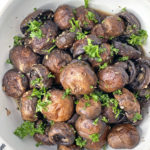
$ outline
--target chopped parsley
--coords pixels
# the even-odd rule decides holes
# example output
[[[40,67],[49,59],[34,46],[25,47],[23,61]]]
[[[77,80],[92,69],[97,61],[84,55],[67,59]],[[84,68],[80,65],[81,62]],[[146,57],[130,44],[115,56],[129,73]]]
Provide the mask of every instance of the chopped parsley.
[[[89,87],[92,89],[95,87],[91,86]]]
[[[139,92],[135,92],[137,93],[134,93],[135,98],[137,99],[139,96]]]
[[[88,33],[88,32],[85,31],[84,33],[82,32],[77,32],[76,34],[76,38],[77,40],[84,39]]]
[[[38,147],[43,144],[41,143],[43,142],[38,142],[38,144],[37,142],[35,146]]]
[[[55,78],[55,74],[54,76],[51,72],[48,74],[48,78]]]
[[[84,94],[84,99],[89,100],[90,100],[90,96],[89,96],[86,94]]]
[[[37,8],[34,8],[34,11],[37,11]]]
[[[106,123],[108,123],[108,120],[104,115],[101,120]]]
[[[34,122],[26,121],[24,121],[22,125],[21,123],[21,127],[20,125],[14,132],[15,135],[22,139],[26,136],[28,135],[32,136],[36,133],[43,134],[45,130],[45,125],[44,127],[43,123],[40,123],[36,129],[34,126]]]
[[[150,94],[145,95],[145,97],[148,101],[150,98]]]
[[[94,143],[99,141],[99,139],[100,135],[98,133],[94,133],[94,134],[89,135],[89,138],[93,141],[91,142],[95,142]]]
[[[52,126],[56,123],[52,120],[50,122],[51,127]]]
[[[95,22],[93,23],[98,23],[98,19],[97,21],[95,14],[93,12],[89,11],[87,12],[89,13],[85,16],[89,19],[88,20]]]
[[[144,30],[139,30],[137,35],[133,34],[129,37],[128,42],[128,43],[132,45],[136,45],[139,46],[137,45],[143,46],[141,45],[145,44],[146,40],[147,40],[148,36],[147,32]]]
[[[21,77],[24,78],[26,76],[23,74],[21,74]]]
[[[118,95],[122,95],[122,91],[119,89],[113,92],[114,96],[115,94]]]
[[[104,64],[99,66],[99,68],[100,70],[105,69],[108,65],[108,63],[106,61]]]
[[[57,45],[53,45],[52,47],[47,50],[42,50],[45,52],[50,53],[56,46]]]
[[[112,44],[110,48],[111,48],[111,56],[115,55],[113,54],[117,55],[119,51],[119,49],[115,48]]]
[[[70,21],[69,21],[71,25],[70,32],[75,32],[77,30],[75,29],[80,29],[79,20],[75,20],[74,16]]]
[[[134,123],[137,122],[137,121],[142,119],[142,115],[138,113],[136,113],[133,118],[134,119],[132,119]]]
[[[96,118],[93,122],[93,125],[96,125],[94,126],[98,125],[99,119],[100,118]]]
[[[41,78],[37,78],[33,80],[31,80],[31,85],[33,86],[41,84],[41,80],[43,80]]]
[[[91,103],[89,102],[85,102],[85,108],[84,106],[85,109],[90,106],[91,106]]]
[[[77,100],[76,99],[75,104],[78,104],[79,102],[79,100]]]
[[[91,98],[95,101],[98,102],[99,100],[99,96],[95,93],[94,92],[90,94]]]
[[[89,2],[89,0],[84,0],[85,6],[85,8],[88,8]]]
[[[121,57],[117,60],[122,61],[126,61],[130,58],[128,56],[124,56],[122,57]]]
[[[15,36],[13,37],[14,41],[14,46],[17,46],[22,45],[22,39],[24,38],[17,36]]]
[[[40,28],[42,24],[42,22],[39,22],[35,20],[33,20],[33,22],[32,20],[28,26],[29,27],[27,31],[28,32],[30,32],[30,37],[32,38],[37,37],[39,39],[43,37],[42,30]]]
[[[71,93],[71,89],[66,89],[62,97],[63,99],[70,95]]]
[[[12,64],[12,63],[10,59],[7,59],[6,62],[8,64]]]
[[[82,58],[82,55],[81,55],[76,58],[79,60],[83,59]]]
[[[126,12],[127,10],[125,6],[124,8],[122,8],[121,12]]]
[[[80,147],[81,148],[85,146],[87,142],[88,141],[81,139],[83,138],[79,136],[79,137],[75,139],[76,145]]]

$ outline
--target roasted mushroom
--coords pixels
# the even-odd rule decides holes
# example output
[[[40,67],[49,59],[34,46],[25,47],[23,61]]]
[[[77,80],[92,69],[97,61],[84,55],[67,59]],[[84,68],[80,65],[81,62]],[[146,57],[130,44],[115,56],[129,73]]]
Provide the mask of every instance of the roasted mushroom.
[[[57,149],[58,150],[81,150],[81,148],[75,145],[70,146],[60,145],[59,145]]]
[[[124,69],[120,67],[110,66],[106,68],[100,71],[99,71],[98,75],[99,81],[99,88],[104,91],[107,92],[113,92],[117,90],[122,88],[128,83],[129,79],[128,75]]]
[[[112,148],[121,149],[131,149],[135,147],[139,142],[140,138],[139,134],[136,128],[130,124],[119,124],[121,125],[117,125],[113,127],[108,136],[108,143]]]
[[[31,21],[35,20],[38,21],[42,21],[43,22],[50,19],[53,19],[53,16],[54,14],[52,10],[47,10],[39,9],[30,14],[21,22],[20,29],[23,34],[26,34],[27,28],[28,30],[28,25],[29,25]]]
[[[23,46],[19,46],[12,48],[9,55],[11,61],[15,68],[24,73],[25,73],[29,72],[31,68],[34,64],[38,64],[39,60],[39,56],[38,56],[34,53],[33,53],[31,49]]]
[[[113,42],[115,48],[119,49],[118,55],[123,56],[128,56],[129,59],[137,59],[141,56],[141,52],[137,50],[133,47],[124,43],[119,42],[115,41],[114,40],[114,44]]]
[[[102,22],[102,26],[106,35],[109,37],[116,37],[121,35],[122,34],[123,34],[125,27],[123,20],[119,17],[115,15],[113,16],[107,16]]]
[[[5,93],[9,96],[14,97],[12,98],[17,98],[21,97],[23,93],[27,90],[28,86],[28,82],[27,77],[23,74],[22,74],[14,69],[10,69],[12,70],[7,71],[4,76],[3,79],[2,83],[2,87]]]
[[[50,88],[52,84],[54,76],[50,73],[46,67],[41,64],[37,64],[39,65],[34,65],[31,69],[30,74],[29,72],[30,84],[30,88],[40,88],[44,87],[46,88]]]
[[[53,47],[54,46],[54,42],[55,38],[57,35],[58,29],[56,25],[53,21],[46,21],[40,28],[42,33],[42,37],[41,38],[35,37],[30,38],[30,37],[25,40],[25,45],[26,45],[32,48],[32,50],[36,53],[43,55],[49,53],[49,49]]]
[[[32,91],[31,89],[30,91],[27,91],[26,94],[25,92],[21,98],[21,113],[23,120],[30,121],[35,121],[37,120],[36,111],[37,99],[38,101],[37,97],[31,97]]]
[[[81,116],[85,117],[89,119],[94,119],[99,116],[99,115],[101,112],[101,105],[100,101],[95,101],[92,99],[88,99],[82,98],[78,101],[80,102],[76,105],[76,110],[77,114],[79,114]]]
[[[76,112],[67,122],[68,123],[74,125],[79,116]]]
[[[59,76],[62,70],[67,64],[71,62],[72,59],[70,55],[65,52],[58,49],[56,49],[52,51],[49,55],[45,55],[44,59],[43,60],[43,65],[45,65],[55,76],[58,83],[60,83]]]
[[[105,33],[102,25],[100,24],[98,24],[94,26],[91,31],[91,34],[95,35],[100,38],[106,38],[105,35]]]
[[[51,143],[55,144],[59,144],[69,146],[73,144],[75,139],[74,129],[68,124],[66,123],[60,122],[62,123],[55,123],[50,129],[48,133],[49,139]]]
[[[140,114],[140,106],[139,102],[138,102],[133,94],[134,93],[132,93],[128,90],[124,88],[122,90],[122,94],[114,94],[114,96],[117,100],[119,103],[120,108],[123,109],[125,109],[123,110],[127,113],[125,113],[128,119],[132,122],[135,120],[133,120],[135,115],[138,114]]]
[[[98,13],[94,10],[90,8],[86,8],[83,6],[80,7],[76,9],[76,16],[78,21],[79,19],[79,23],[82,28],[86,30],[90,30],[96,25],[94,24],[100,23],[101,19]]]
[[[66,5],[61,5],[63,6],[59,6],[56,10],[54,16],[54,20],[55,22],[61,30],[69,29],[71,27],[70,22],[70,20],[74,17],[73,10],[70,6]]]
[[[82,61],[72,61],[72,63],[68,64],[62,71],[60,75],[60,81],[64,89],[70,89],[72,94],[78,95],[87,94],[91,93],[94,89],[89,87],[91,86],[95,87],[97,83],[97,78],[95,73],[94,72],[86,62]]]
[[[139,21],[136,16],[131,13],[132,12],[124,11],[126,12],[122,12],[118,14],[119,17],[123,19],[126,25],[126,28],[124,32],[124,35],[128,35],[129,37],[129,35],[139,33],[137,32],[141,29],[141,25]]]
[[[66,121],[70,119],[73,113],[74,106],[73,103],[73,98],[70,96],[66,96],[65,98],[64,93],[66,91],[56,90],[51,90],[47,92],[51,93],[50,94],[49,100],[51,101],[51,104],[49,104],[45,107],[47,108],[45,110],[44,108],[42,112],[47,119],[48,120],[53,120],[55,122],[61,122]],[[44,97],[43,101],[47,100],[46,99],[46,97]]]
[[[80,116],[76,122],[75,125],[75,127],[79,135],[84,138],[87,139],[91,140],[90,134],[91,135],[96,134],[101,135],[106,126],[105,123],[103,123],[99,118],[98,121],[97,120],[96,124],[94,124],[94,120],[88,119],[84,117],[82,117]]]

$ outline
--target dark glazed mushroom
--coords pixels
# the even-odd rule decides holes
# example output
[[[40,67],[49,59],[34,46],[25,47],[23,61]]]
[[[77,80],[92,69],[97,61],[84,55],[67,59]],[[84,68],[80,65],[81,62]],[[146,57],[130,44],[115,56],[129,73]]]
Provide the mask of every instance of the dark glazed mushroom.
[[[73,98],[70,96],[68,96],[64,97],[64,92],[66,91],[56,90],[52,90],[48,91],[50,94],[51,95],[49,99],[51,102],[52,103],[46,106],[47,109],[42,111],[43,115],[48,119],[46,120],[53,120],[55,122],[61,122],[66,121],[70,119],[73,113],[74,106],[73,103]],[[45,99],[44,97],[43,102]]]
[[[122,12],[117,15],[120,17],[125,21],[126,27],[124,34],[127,35],[135,34],[139,32],[138,31],[141,29],[141,25],[139,21],[136,16],[131,13],[132,12],[124,11],[126,12]]]
[[[77,35],[73,32],[71,32],[67,30],[68,31],[61,32],[63,33],[59,35],[56,39],[56,46],[60,49],[66,49],[71,47],[75,39],[75,35]]]
[[[122,34],[123,34],[125,27],[123,20],[119,17],[117,16],[107,16],[102,22],[102,26],[104,29],[104,31],[108,37],[116,37],[121,35]]]
[[[25,34],[26,30],[27,31],[29,23],[34,20],[38,21],[42,21],[43,22],[50,19],[53,19],[54,14],[52,10],[45,10],[39,9],[34,12],[30,14],[21,22],[20,29],[23,34]]]
[[[76,111],[78,115],[79,113],[79,115],[90,119],[94,119],[99,116],[99,115],[101,112],[101,105],[100,101],[95,101],[92,99],[86,100],[88,99],[82,98],[78,101],[80,102],[76,105]],[[89,105],[90,106],[86,106],[87,102]]]
[[[127,113],[125,113],[128,119],[132,122],[134,121],[133,119],[136,114],[140,114],[140,106],[139,102],[138,102],[133,94],[134,93],[132,93],[128,90],[124,88],[122,90],[122,94],[118,95],[120,94],[114,94],[114,96],[117,100],[119,103],[120,108],[123,109],[125,109],[123,110]]]
[[[120,149],[131,149],[135,147],[139,142],[140,138],[140,136],[136,128],[130,124],[119,124],[121,125],[117,125],[113,127],[108,136],[108,142],[109,146],[113,147],[111,148]]]
[[[110,66],[106,68],[100,71],[99,71],[98,75],[99,81],[99,88],[104,91],[109,93],[112,92],[113,92],[124,87],[128,82],[129,81],[129,77],[125,70],[122,68],[120,67]]]
[[[14,97],[12,98],[17,98],[21,97],[24,92],[25,92],[28,87],[28,82],[27,77],[23,74],[22,74],[14,69],[10,69],[12,70],[7,71],[4,76],[3,79],[2,83],[2,87],[5,93],[9,96]]]
[[[34,53],[33,53],[31,49],[23,46],[19,46],[12,48],[9,55],[11,61],[15,68],[24,73],[25,73],[29,72],[32,66],[36,64],[38,64],[39,60],[39,56],[38,56]]]
[[[49,88],[51,87],[53,80],[53,78],[51,78],[50,79],[49,74],[51,74],[47,68],[41,64],[37,64],[39,65],[34,65],[31,69],[30,74],[29,72],[30,84],[30,88],[43,88],[41,87]],[[37,78],[39,82],[38,82],[32,83],[37,80]]]
[[[83,61],[72,61],[71,63],[66,66],[63,70],[60,75],[60,81],[64,89],[70,89],[72,94],[77,95],[87,94],[91,93],[94,89],[89,87],[91,86],[95,87],[97,83],[97,78],[95,73],[87,63]]]
[[[65,52],[58,49],[56,49],[52,51],[49,55],[45,55],[45,56],[43,60],[43,65],[45,65],[53,74],[54,72],[54,74],[56,78],[56,81],[57,79],[59,84],[60,82],[59,76],[62,70],[67,64],[71,62],[72,59],[70,55]]]
[[[72,124],[74,125],[79,116],[76,112],[67,122],[67,123]]]
[[[83,6],[80,7],[76,9],[76,16],[78,21],[79,19],[79,23],[82,28],[86,30],[90,30],[94,27],[96,23],[100,23],[101,20],[99,14],[94,10],[90,8],[86,8]]]
[[[42,55],[47,54],[49,49],[54,46],[54,42],[55,38],[57,35],[58,29],[56,25],[53,21],[46,21],[40,28],[42,32],[42,38],[35,37],[31,38],[27,38],[25,41],[25,45],[29,46],[30,47],[31,47],[34,52]]]
[[[81,150],[81,148],[75,145],[70,146],[60,145],[59,145],[57,149],[58,150]]]
[[[124,56],[128,56],[130,60],[131,59],[139,59],[137,58],[141,57],[141,52],[137,50],[133,47],[124,43],[119,42],[115,41],[114,43],[114,47],[118,49],[119,49],[118,55]]]
[[[70,6],[66,5],[61,5],[63,6],[59,6],[56,10],[54,16],[54,20],[57,25],[58,25],[61,30],[69,29],[71,27],[70,22],[70,20],[74,17],[73,10]]]
[[[104,29],[103,28],[101,24],[98,24],[94,26],[91,31],[91,34],[95,35],[100,38],[106,38],[105,35]]]
[[[68,124],[66,123],[60,122],[62,123],[55,123],[50,129],[48,133],[49,139],[51,143],[55,144],[59,144],[69,146],[73,144],[75,139],[74,129]]]
[[[31,89],[30,91],[27,91],[26,94],[25,92],[21,98],[21,111],[22,119],[28,121],[35,121],[37,120],[36,111],[37,99],[38,101],[37,97],[31,97],[32,91]]]
[[[79,135],[84,138],[87,139],[91,140],[90,135],[95,134],[99,134],[100,136],[103,132],[106,126],[105,123],[104,123],[99,119],[97,123],[97,124],[92,123],[94,122],[94,120],[88,119],[84,117],[82,117],[80,116],[76,122],[75,125],[75,127]]]

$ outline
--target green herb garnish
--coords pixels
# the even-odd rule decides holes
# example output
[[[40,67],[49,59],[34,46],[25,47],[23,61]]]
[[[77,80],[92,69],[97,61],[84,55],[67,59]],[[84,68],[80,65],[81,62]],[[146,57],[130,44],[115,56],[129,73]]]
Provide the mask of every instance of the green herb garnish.
[[[136,113],[133,118],[132,121],[133,119],[133,123],[137,122],[137,121],[142,119],[142,115],[138,113]]]
[[[56,123],[52,120],[50,122],[51,127],[52,126]]]
[[[115,94],[118,95],[122,95],[122,91],[119,89],[113,92],[114,96]]]
[[[97,21],[95,14],[93,12],[89,11],[87,12],[89,13],[85,16],[89,19],[88,20],[95,22],[93,23],[98,23],[98,19]]]
[[[85,109],[90,106],[91,106],[91,103],[89,102],[85,102]]]
[[[45,52],[50,53],[56,46],[57,45],[53,45],[50,49],[46,50],[42,50]]]
[[[90,96],[89,96],[86,94],[84,94],[84,99],[89,100],[90,100]]]
[[[17,46],[22,45],[22,39],[24,38],[17,36],[15,36],[13,37],[14,41],[14,46]]]
[[[110,48],[111,48],[111,56],[115,55],[113,54],[117,55],[119,51],[119,49],[115,48],[112,44]]]
[[[104,64],[99,66],[99,68],[100,70],[105,69],[108,65],[108,63],[106,61]]]
[[[125,6],[124,8],[122,8],[121,12],[126,12],[127,10]]]
[[[43,79],[40,78],[36,78],[36,79],[31,81],[31,85],[33,86],[41,84],[41,80]]]
[[[42,145],[42,142],[38,142],[37,144],[36,142],[36,147],[40,147],[38,146]]]
[[[84,39],[88,33],[89,32],[83,32],[85,33],[81,32],[77,32],[76,35],[76,39],[79,40]]]
[[[98,125],[99,118],[97,118],[93,121],[93,125],[96,125],[94,126]]]
[[[48,78],[55,78],[55,74],[54,76],[51,72],[48,74]]]
[[[12,63],[10,59],[7,59],[6,62],[8,64],[12,64]]]
[[[88,8],[89,2],[89,0],[84,0],[85,6],[85,8]]]
[[[83,138],[79,136],[79,137],[75,139],[76,143],[76,145],[80,147],[81,148],[85,146],[87,142],[88,141],[81,139]]]
[[[79,102],[79,100],[76,100],[75,102],[76,106]]]
[[[40,123],[36,129],[34,126],[34,122],[26,121],[21,125],[21,126],[17,128],[14,132],[15,135],[22,139],[26,136],[28,135],[32,136],[36,133],[43,134],[45,130],[45,125],[44,127],[43,123]]]
[[[132,45],[136,45],[139,46],[137,45],[141,46],[146,43],[146,41],[148,37],[148,35],[146,31],[144,30],[139,30],[137,35],[133,34],[129,37],[128,42],[128,43]]]
[[[99,96],[95,93],[94,92],[90,94],[91,98],[95,101],[98,102],[99,100]]]
[[[106,123],[108,123],[108,120],[104,115],[101,120]]]
[[[89,87],[92,89],[95,87],[91,86]]]
[[[70,21],[69,21],[71,25],[70,32],[75,32],[77,30],[75,29],[80,29],[79,20],[75,20],[74,16]]]
[[[71,89],[66,89],[62,97],[62,99],[63,99],[70,95],[71,93]]]
[[[148,101],[150,98],[150,94],[145,95],[145,97]]]
[[[128,56],[124,56],[122,57],[121,57],[117,60],[122,61],[126,61],[130,58]]]
[[[79,60],[83,59],[82,58],[82,55],[81,55],[76,58]]]
[[[99,141],[99,139],[100,135],[98,133],[94,133],[94,134],[89,135],[89,138],[93,141],[91,142],[95,142],[94,143]]]

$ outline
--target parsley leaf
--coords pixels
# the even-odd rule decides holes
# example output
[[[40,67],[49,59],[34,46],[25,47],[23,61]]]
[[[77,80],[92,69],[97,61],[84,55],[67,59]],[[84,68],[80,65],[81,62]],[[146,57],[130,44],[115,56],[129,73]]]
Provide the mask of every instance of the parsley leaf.
[[[33,86],[41,84],[41,80],[43,79],[40,78],[36,78],[35,80],[31,80],[31,85]]]
[[[142,115],[138,113],[136,113],[133,118],[132,121],[133,119],[133,123],[137,122],[137,121],[142,119]]]
[[[126,12],[127,10],[125,6],[124,8],[122,8],[121,12]]]
[[[98,125],[99,118],[97,118],[93,121],[93,125],[96,125],[94,126]]]
[[[71,94],[71,89],[66,89],[62,97],[63,99],[67,97],[67,96]]]
[[[111,56],[115,55],[113,54],[117,55],[119,51],[119,49],[115,48],[112,44],[110,48],[111,50]]]
[[[128,56],[124,56],[122,57],[121,57],[117,60],[122,61],[126,61],[130,58]]]
[[[100,70],[105,69],[108,65],[108,63],[106,61],[104,64],[99,66],[99,68]]]
[[[98,23],[98,19],[97,21],[95,14],[93,12],[89,11],[87,12],[89,13],[85,16],[89,19],[88,20],[95,22],[93,23]]]
[[[8,64],[12,64],[12,63],[10,59],[7,59],[6,62]]]
[[[144,30],[139,30],[137,35],[133,34],[129,37],[128,42],[129,44],[134,45],[138,45],[143,46],[141,45],[145,44],[146,40],[147,40],[148,36],[147,32]]]
[[[88,7],[89,0],[84,0],[85,6],[85,8],[89,8]]]
[[[119,89],[113,92],[114,96],[115,94],[118,95],[122,95],[122,91]]]
[[[43,134],[45,129],[45,125],[44,127],[43,123],[39,124],[40,125],[36,128],[34,127],[34,123],[29,121],[25,121],[23,124],[14,131],[14,134],[22,139],[26,136],[28,135],[32,136],[36,133]]]
[[[108,120],[104,115],[101,120],[106,123],[108,123]]]
[[[50,122],[51,127],[52,126],[56,123],[52,120]]]
[[[85,146],[87,142],[88,141],[81,139],[83,138],[79,136],[79,137],[75,139],[76,143],[76,145],[80,147],[81,148]]]
[[[69,21],[71,25],[70,32],[75,32],[77,30],[75,29],[80,29],[79,20],[75,20],[74,16],[70,21]]]
[[[52,47],[47,50],[41,50],[48,53],[49,53],[57,46],[55,45],[52,46]]]
[[[99,141],[99,139],[100,135],[98,133],[94,133],[94,134],[89,135],[89,138],[93,141],[91,142],[95,142],[94,143]]]
[[[43,144],[41,143],[43,142],[38,142],[38,144],[37,142],[35,146],[38,147]]]
[[[148,101],[150,98],[150,94],[145,95],[145,97]]]
[[[14,41],[14,46],[17,46],[22,45],[22,39],[24,38],[17,36],[15,36],[13,37]]]
[[[76,34],[76,38],[77,40],[84,39],[88,33],[89,32],[83,32],[85,33],[81,32],[77,32]]]
[[[48,74],[48,78],[55,78],[55,74],[54,76],[51,72]]]

